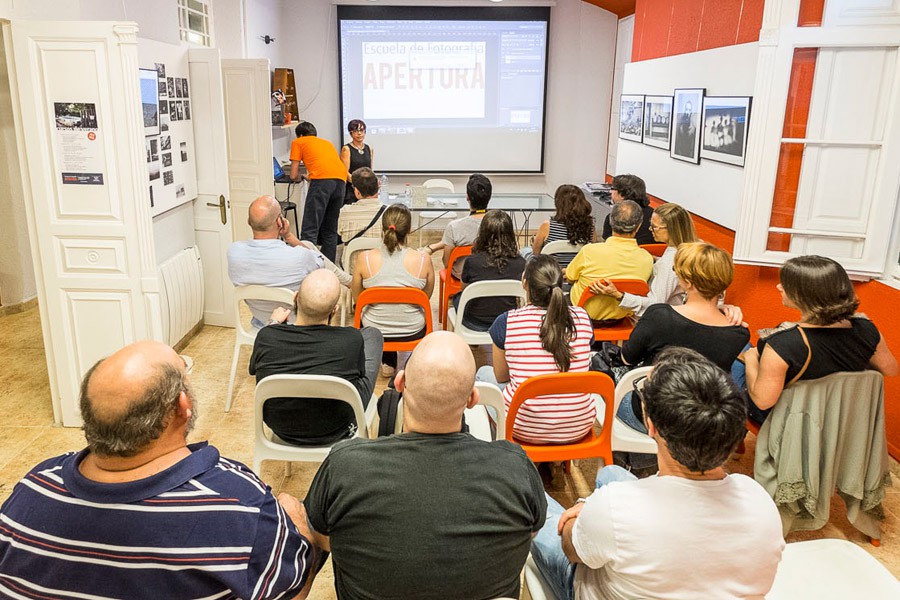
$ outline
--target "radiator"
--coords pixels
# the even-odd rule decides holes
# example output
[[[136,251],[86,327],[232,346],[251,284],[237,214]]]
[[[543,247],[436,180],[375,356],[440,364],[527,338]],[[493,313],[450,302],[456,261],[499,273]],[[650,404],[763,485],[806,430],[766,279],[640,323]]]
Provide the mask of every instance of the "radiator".
[[[159,266],[159,274],[161,282],[161,304],[163,331],[168,344],[174,346],[201,320],[203,312],[203,276],[198,247],[194,246],[183,250]]]

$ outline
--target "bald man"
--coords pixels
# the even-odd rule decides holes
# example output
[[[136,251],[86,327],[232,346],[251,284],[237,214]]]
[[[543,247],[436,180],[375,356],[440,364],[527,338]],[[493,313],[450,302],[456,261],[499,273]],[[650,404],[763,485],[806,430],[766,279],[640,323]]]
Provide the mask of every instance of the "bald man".
[[[273,311],[269,326],[264,327],[257,335],[250,361],[249,371],[258,381],[270,375],[283,374],[310,374],[335,376],[346,380],[357,388],[364,407],[368,406],[376,381],[381,358],[383,339],[381,332],[373,327],[356,328],[331,326],[330,321],[336,311],[341,292],[341,286],[336,276],[327,270],[319,269],[311,273],[303,280],[295,297],[296,322],[292,324],[285,323],[291,311],[279,307]],[[355,435],[358,426],[351,408],[347,404],[319,398],[272,398],[263,407],[263,420],[282,440],[299,445],[325,445]]]
[[[108,598],[213,598],[226,597],[255,598],[306,597],[312,566],[322,555],[311,546],[306,521],[292,522],[265,485],[246,466],[220,457],[218,451],[204,442],[188,445],[185,440],[198,413],[183,362],[171,348],[156,342],[138,342],[93,365],[82,381],[80,405],[88,448],[44,461],[22,479],[0,511],[0,597]]]
[[[459,430],[464,409],[478,402],[474,386],[475,364],[468,346],[454,333],[438,332],[425,337],[412,354],[405,371],[397,372],[396,385],[404,401],[404,434],[371,440],[357,438],[336,445],[317,473],[303,505],[292,500],[284,504],[292,518],[309,519],[315,544],[332,553],[338,598],[415,598],[419,600],[462,598],[473,600],[519,596],[519,576],[528,554],[531,537],[543,525],[547,505],[538,471],[518,445],[505,441],[487,443]]]

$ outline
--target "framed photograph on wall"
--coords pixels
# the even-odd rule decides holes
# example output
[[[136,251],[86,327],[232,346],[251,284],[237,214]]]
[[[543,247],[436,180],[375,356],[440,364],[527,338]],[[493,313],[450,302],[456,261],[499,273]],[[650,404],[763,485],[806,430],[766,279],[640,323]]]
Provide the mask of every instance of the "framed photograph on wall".
[[[647,145],[668,150],[670,149],[673,100],[673,96],[656,96],[646,95],[644,109],[644,124],[643,143]]]
[[[641,142],[643,129],[643,115],[644,95],[626,95],[621,95],[620,112],[619,137],[631,141]]]
[[[675,89],[673,103],[674,117],[672,131],[672,142],[670,152],[672,158],[696,164],[700,163],[700,145],[701,141],[700,120],[700,114],[705,94],[705,88]]]
[[[752,97],[731,97],[709,96],[704,98],[702,120],[703,138],[700,154],[703,158],[743,167],[745,159]]]
[[[139,69],[140,75],[140,84],[145,136],[151,136],[160,134],[159,124],[159,101],[157,81],[157,73],[155,69]]]

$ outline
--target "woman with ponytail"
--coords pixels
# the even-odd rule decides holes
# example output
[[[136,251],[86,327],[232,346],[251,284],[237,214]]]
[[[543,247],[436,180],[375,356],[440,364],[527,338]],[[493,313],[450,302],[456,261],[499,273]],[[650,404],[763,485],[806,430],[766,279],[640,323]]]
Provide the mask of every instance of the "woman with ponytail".
[[[536,255],[526,266],[523,278],[527,299],[526,307],[501,314],[489,330],[493,343],[493,365],[480,368],[475,380],[492,382],[502,388],[507,408],[518,386],[529,377],[551,373],[588,371],[593,331],[589,317],[583,308],[569,306],[562,286],[563,280],[559,264],[552,255]],[[588,394],[569,394],[558,396],[545,396],[527,400],[519,410],[513,432],[515,438],[531,444],[563,444],[580,440],[591,430],[596,414],[593,402]]]
[[[394,204],[385,210],[382,217],[382,245],[378,248],[359,253],[355,262],[351,291],[355,301],[363,290],[370,287],[409,287],[421,289],[430,297],[434,286],[434,268],[429,256],[422,252],[407,248],[406,244],[411,225],[411,215],[409,209],[401,204]],[[376,304],[365,307],[362,314],[362,325],[380,329],[386,341],[411,341],[425,337],[425,318],[420,308],[402,304]],[[384,352],[382,359],[382,376],[391,377],[397,365],[397,352]]]

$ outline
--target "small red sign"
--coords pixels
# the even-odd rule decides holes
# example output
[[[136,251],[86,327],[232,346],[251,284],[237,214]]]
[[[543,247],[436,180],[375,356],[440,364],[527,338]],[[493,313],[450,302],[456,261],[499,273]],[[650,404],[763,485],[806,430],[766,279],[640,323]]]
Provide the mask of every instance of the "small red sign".
[[[94,132],[88,132],[87,136],[89,140],[94,141],[96,138],[96,133]]]

